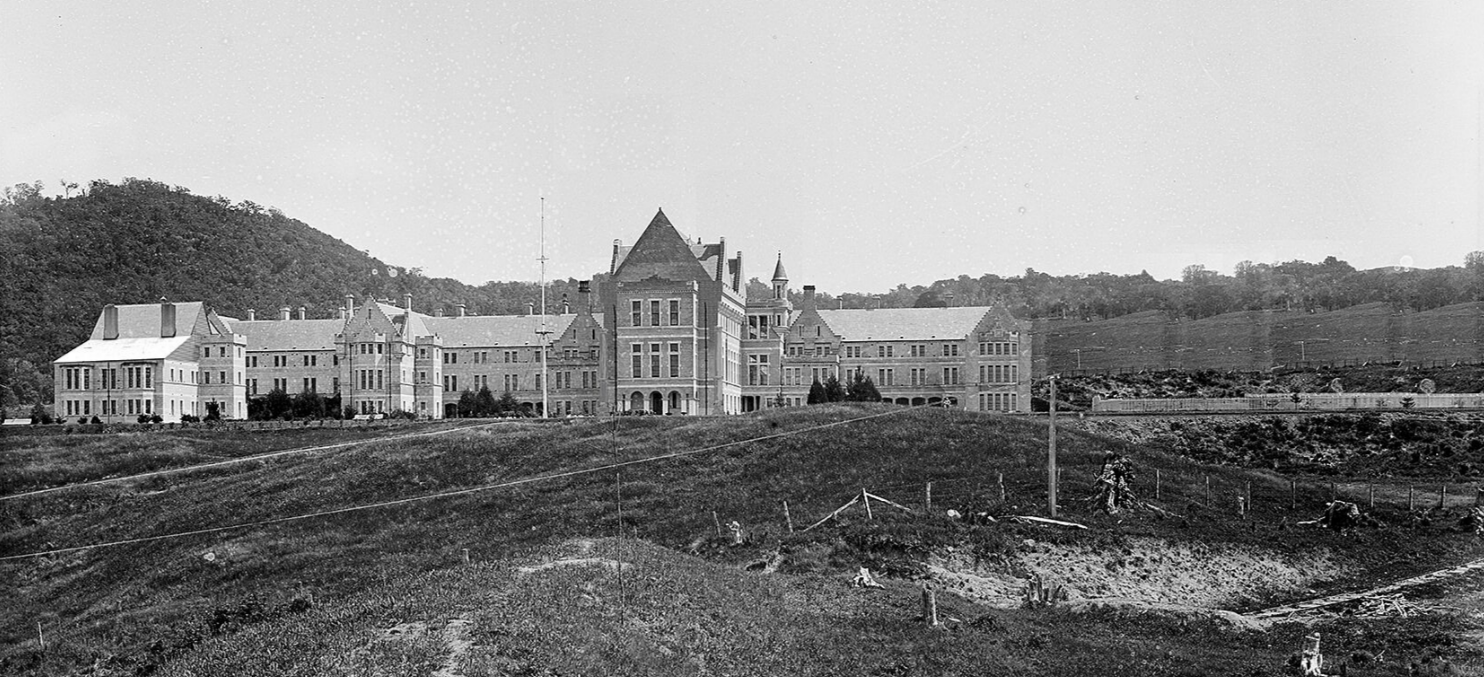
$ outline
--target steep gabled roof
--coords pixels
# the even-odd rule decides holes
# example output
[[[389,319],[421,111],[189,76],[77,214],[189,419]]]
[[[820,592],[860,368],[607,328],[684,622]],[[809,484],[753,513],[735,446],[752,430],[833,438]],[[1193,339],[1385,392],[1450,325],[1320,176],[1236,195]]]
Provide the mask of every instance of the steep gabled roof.
[[[780,252],[778,260],[771,280],[778,281],[780,280],[785,281],[789,279],[781,260],[781,254]]]
[[[847,341],[880,340],[947,340],[962,339],[971,334],[979,323],[993,307],[951,307],[947,308],[902,308],[880,309],[819,310],[818,314],[829,327]]]
[[[161,305],[158,303],[121,305],[116,306],[118,318],[119,339],[160,337],[161,323]],[[175,302],[175,336],[188,336],[192,334],[204,310],[203,302]],[[101,311],[89,339],[103,339],[104,323],[104,315]]]
[[[689,245],[660,209],[632,247],[628,248],[616,266],[613,276],[617,280],[634,281],[655,277],[679,281],[709,277]]]

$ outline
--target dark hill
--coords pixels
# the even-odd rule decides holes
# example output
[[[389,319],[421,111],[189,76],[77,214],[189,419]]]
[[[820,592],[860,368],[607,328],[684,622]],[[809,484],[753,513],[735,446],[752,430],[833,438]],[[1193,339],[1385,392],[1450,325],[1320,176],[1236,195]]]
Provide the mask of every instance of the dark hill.
[[[175,300],[202,300],[228,316],[243,317],[249,307],[271,317],[277,308],[306,306],[311,317],[333,317],[345,294],[396,299],[409,292],[423,310],[465,303],[472,314],[517,313],[540,293],[535,282],[491,282],[477,288],[448,278],[429,278],[388,264],[278,211],[249,202],[233,203],[222,197],[208,198],[152,180],[127,179],[119,186],[96,180],[85,194],[68,198],[45,198],[36,191],[7,191],[7,199],[0,204],[0,381],[16,388],[15,399],[50,401],[49,362],[84,339],[103,304],[149,303],[165,297]],[[549,290],[554,300],[575,289],[575,281],[556,281]]]

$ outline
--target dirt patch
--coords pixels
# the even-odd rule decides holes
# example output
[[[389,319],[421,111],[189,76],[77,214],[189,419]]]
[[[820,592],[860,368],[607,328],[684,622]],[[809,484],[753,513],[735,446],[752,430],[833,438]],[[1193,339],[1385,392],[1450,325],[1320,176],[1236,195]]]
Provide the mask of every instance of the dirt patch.
[[[1130,540],[1127,546],[1110,550],[1099,550],[1084,546],[1057,545],[1026,540],[1012,562],[993,564],[975,561],[971,554],[957,552],[931,559],[928,574],[949,590],[987,604],[1003,607],[1019,606],[1027,579],[1017,573],[1039,574],[1050,586],[1064,586],[1070,600],[1113,599],[1204,608],[1228,607],[1275,592],[1301,592],[1316,583],[1348,574],[1325,549],[1295,557],[1248,546],[1178,544],[1146,538]]]

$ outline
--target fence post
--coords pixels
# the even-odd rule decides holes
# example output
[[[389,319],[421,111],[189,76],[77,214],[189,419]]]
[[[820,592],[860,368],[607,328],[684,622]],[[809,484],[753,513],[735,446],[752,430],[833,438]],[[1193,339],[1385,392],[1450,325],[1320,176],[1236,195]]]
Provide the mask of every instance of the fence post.
[[[464,547],[462,550],[462,559],[464,564],[469,565],[470,561],[469,549]]]
[[[1337,488],[1337,482],[1332,480],[1331,485],[1331,502],[1335,501],[1338,497]]]
[[[1296,510],[1296,479],[1290,479],[1290,510],[1292,511]]]
[[[932,482],[930,481],[926,483],[925,496],[925,512],[930,514],[932,511]]]
[[[1000,502],[1003,504],[1006,500],[1006,488],[1004,484],[1002,472],[997,472],[997,481],[1000,497]]]
[[[1475,505],[1477,507],[1484,503],[1484,488],[1480,488],[1476,486]]]
[[[937,613],[935,594],[930,584],[924,584],[922,596],[922,610],[924,621],[929,627],[939,625]]]
[[[712,513],[717,537],[720,537],[722,534],[721,530],[721,526],[719,522],[719,518],[716,511],[713,509]]]
[[[1368,485],[1368,508],[1374,510],[1375,504],[1374,481],[1371,481]]]
[[[1414,497],[1414,487],[1411,483],[1408,486],[1408,511],[1411,512],[1415,509]]]
[[[1246,509],[1249,513],[1253,509],[1252,492],[1251,482],[1250,480],[1246,482],[1245,490],[1246,498]]]
[[[792,522],[790,513],[787,501],[783,501],[782,504],[788,529],[790,534],[794,533],[794,526]]]
[[[1211,492],[1210,479],[1209,475],[1205,475],[1205,506],[1209,509],[1211,506]]]
[[[1156,501],[1159,501],[1161,497],[1161,474],[1160,469],[1156,468],[1155,471],[1155,478],[1154,497]]]
[[[1446,482],[1440,485],[1438,507],[1439,511],[1445,508],[1446,499],[1447,493],[1446,494],[1447,487]]]

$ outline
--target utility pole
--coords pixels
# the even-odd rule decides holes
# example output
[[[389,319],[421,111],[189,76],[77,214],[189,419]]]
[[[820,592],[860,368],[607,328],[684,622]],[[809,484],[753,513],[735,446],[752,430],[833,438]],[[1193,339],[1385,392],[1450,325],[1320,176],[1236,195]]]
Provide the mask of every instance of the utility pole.
[[[547,369],[547,344],[550,332],[547,325],[546,304],[545,271],[547,258],[544,251],[544,195],[541,199],[540,256],[540,309],[541,317],[538,333],[541,337],[537,347],[540,352],[541,371],[542,407],[541,418],[549,418],[548,388],[549,384],[549,375]]]
[[[1057,464],[1056,413],[1057,407],[1056,390],[1057,374],[1047,376],[1050,384],[1048,447],[1047,468],[1048,500],[1049,515],[1053,518],[1057,517]]]

